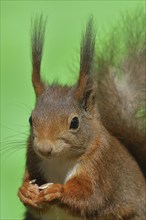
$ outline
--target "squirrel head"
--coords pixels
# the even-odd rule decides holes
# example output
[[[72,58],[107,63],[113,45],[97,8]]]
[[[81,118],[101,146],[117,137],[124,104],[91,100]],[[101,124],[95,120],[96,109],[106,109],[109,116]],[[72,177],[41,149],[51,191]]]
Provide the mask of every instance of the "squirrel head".
[[[45,29],[45,24],[41,15],[40,19],[35,21],[32,37],[32,64],[33,68],[32,75],[32,81],[36,96],[36,105],[29,120],[31,128],[31,145],[37,154],[43,158],[60,157],[80,157],[85,151],[92,139],[94,130],[95,122],[97,117],[96,102],[96,96],[93,72],[94,49],[95,45],[95,36],[93,32],[93,22],[92,18],[88,21],[85,33],[82,38],[81,45],[79,78],[75,86],[70,87],[68,86],[62,86],[55,84],[48,86],[41,78],[40,73],[40,69],[42,54]]]

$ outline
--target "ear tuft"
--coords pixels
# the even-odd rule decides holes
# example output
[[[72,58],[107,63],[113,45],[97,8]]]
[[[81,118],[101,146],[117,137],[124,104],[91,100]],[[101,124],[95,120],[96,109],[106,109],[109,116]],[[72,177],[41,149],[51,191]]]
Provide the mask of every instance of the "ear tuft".
[[[33,86],[37,97],[38,96],[44,91],[45,86],[43,81],[42,80],[40,75],[41,63],[43,53],[44,39],[45,33],[46,19],[43,18],[43,15],[40,15],[42,16],[36,18],[33,23],[32,28],[31,42],[32,44],[32,80]]]
[[[85,35],[84,33],[81,41],[80,56],[80,67],[79,78],[75,91],[75,98],[84,105],[85,109],[88,108],[88,101],[93,95],[95,89],[94,80],[94,74],[93,76],[94,68],[94,60],[95,42],[95,34],[93,28],[93,17],[90,17],[90,18],[86,26],[86,28]]]

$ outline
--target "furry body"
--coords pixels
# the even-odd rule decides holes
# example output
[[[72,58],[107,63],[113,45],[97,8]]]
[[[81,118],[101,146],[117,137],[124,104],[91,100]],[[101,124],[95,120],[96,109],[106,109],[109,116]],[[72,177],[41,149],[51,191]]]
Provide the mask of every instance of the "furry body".
[[[146,215],[145,210],[145,197],[146,183],[142,171],[144,172],[143,166],[145,162],[145,158],[140,156],[144,153],[144,132],[139,130],[140,124],[144,125],[139,119],[133,121],[133,117],[139,105],[136,100],[143,93],[144,83],[144,59],[145,53],[134,54],[130,59],[125,58],[123,62],[119,67],[124,73],[120,82],[113,74],[118,69],[107,62],[98,57],[99,68],[95,69],[94,64],[95,53],[94,49],[95,45],[95,35],[93,31],[93,21],[90,19],[81,43],[80,64],[79,78],[76,84],[72,87],[56,85],[47,86],[40,76],[40,69],[43,47],[43,42],[45,30],[45,26],[41,18],[35,22],[32,37],[32,67],[33,65],[32,78],[33,85],[36,95],[36,104],[29,121],[30,121],[30,136],[28,140],[27,150],[26,169],[22,185],[19,190],[18,195],[23,203],[27,206],[27,212],[25,220],[36,220],[63,219],[116,220],[144,220]],[[38,188],[48,182],[53,183],[44,189]],[[132,70],[131,63],[135,58],[138,62],[134,65]],[[98,73],[98,78],[95,82],[94,72]],[[137,86],[137,74],[140,74],[139,84]],[[143,108],[144,102],[142,95],[140,103]],[[134,93],[139,86],[141,93]],[[129,152],[138,158],[137,162]],[[136,155],[137,147],[139,147],[139,152],[138,156]],[[30,181],[36,179],[34,185]],[[136,129],[134,125],[138,125]]]

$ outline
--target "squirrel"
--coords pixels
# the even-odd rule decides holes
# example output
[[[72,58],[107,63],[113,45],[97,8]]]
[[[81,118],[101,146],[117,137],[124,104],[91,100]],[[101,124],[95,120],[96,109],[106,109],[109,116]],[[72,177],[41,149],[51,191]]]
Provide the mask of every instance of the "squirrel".
[[[145,67],[144,69],[145,55],[145,48],[138,53],[133,54],[130,58],[126,57],[121,66],[124,73],[121,81],[114,76],[114,67],[108,63],[108,59],[103,60],[101,54],[95,55],[95,35],[93,25],[93,18],[90,18],[87,24],[85,32],[82,37],[80,51],[80,62],[79,77],[75,86],[63,86],[56,83],[49,85],[41,78],[41,62],[42,58],[45,33],[46,22],[41,15],[34,23],[32,33],[32,82],[36,96],[36,104],[29,119],[30,127],[30,134],[27,143],[26,166],[22,185],[18,191],[18,196],[27,209],[24,220],[50,220],[48,219],[76,220],[86,219],[93,220],[144,220],[146,216],[145,203],[146,205],[146,183],[144,175],[144,164],[146,156],[144,149],[145,143],[143,130],[140,131],[132,115],[136,111],[138,98],[143,99]],[[95,69],[97,60],[100,65]],[[135,95],[134,88],[137,92]],[[137,159],[135,159],[137,153]]]

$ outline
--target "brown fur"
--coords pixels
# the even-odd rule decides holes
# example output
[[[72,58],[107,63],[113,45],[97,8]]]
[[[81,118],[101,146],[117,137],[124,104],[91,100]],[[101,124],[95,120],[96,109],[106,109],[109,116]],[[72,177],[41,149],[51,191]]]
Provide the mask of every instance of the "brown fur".
[[[133,14],[123,16],[124,21],[121,26],[119,33],[113,30],[111,37],[111,41],[106,42],[105,50],[100,53],[99,50],[96,59],[97,67],[95,72],[97,76],[97,103],[102,122],[108,131],[122,142],[133,156],[134,156],[145,176],[146,176],[146,104],[146,50],[145,27],[146,16],[142,9],[139,9]],[[121,44],[124,49],[122,52],[122,59],[117,65],[115,61],[121,54]],[[137,114],[141,108],[145,113],[139,117]]]
[[[145,194],[146,186],[144,177],[137,163],[122,144],[106,130],[103,120],[98,113],[97,102],[97,92],[94,82],[93,72],[94,44],[95,42],[92,36],[92,23],[90,19],[86,32],[82,42],[81,51],[81,60],[80,73],[77,85],[71,87],[55,85],[46,87],[42,87],[42,82],[40,78],[40,72],[34,72],[39,75],[36,81],[34,76],[33,86],[37,96],[36,105],[32,113],[32,122],[29,140],[28,141],[26,167],[26,172],[24,180],[18,192],[20,199],[27,207],[28,212],[26,216],[25,220],[40,219],[47,213],[50,207],[55,205],[70,213],[71,216],[78,216],[83,219],[95,220],[99,219],[126,220],[144,220],[146,215],[145,210]],[[61,158],[61,162],[58,166],[58,170],[64,162],[66,168],[68,164],[73,164],[73,170],[69,176],[67,171],[63,182],[55,182],[45,189],[41,190],[38,187],[47,182],[51,182],[52,174],[51,169],[55,169],[55,163],[52,168],[48,166],[50,160],[59,161]],[[79,127],[75,128],[70,127],[73,117],[77,117],[79,121]],[[35,185],[29,182],[36,178]],[[62,170],[61,176],[65,172]],[[39,87],[44,89],[35,89]],[[57,175],[54,171],[53,175]]]
[[[146,54],[144,50],[142,53],[127,60],[126,57],[124,62],[119,69],[117,68],[111,68],[107,70],[104,69],[105,73],[98,75],[98,83],[97,90],[98,94],[97,98],[98,108],[103,123],[106,128],[123,143],[136,159],[144,173],[146,176],[146,129],[145,124],[144,117],[137,117],[136,115],[139,109],[145,109],[146,102],[145,98],[146,90]],[[114,74],[119,71],[121,71],[121,78],[119,78]]]
[[[45,86],[44,82],[42,81],[40,76],[41,62],[43,50],[43,46],[45,33],[45,24],[46,22],[43,23],[43,16],[41,15],[40,19],[36,19],[34,24],[32,28],[32,63],[33,70],[32,71],[32,81],[34,88],[35,92],[37,96],[41,94],[44,90]]]

